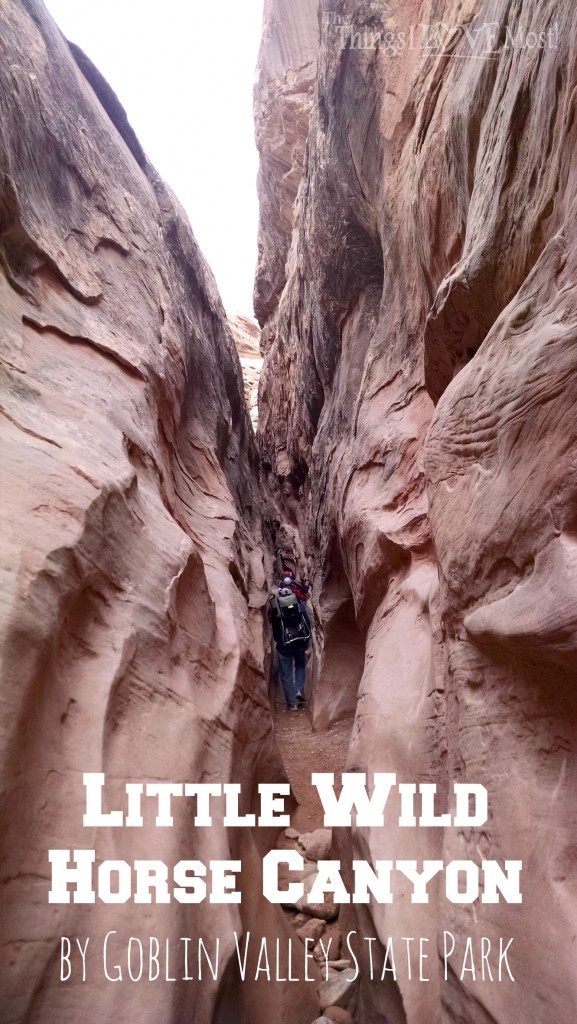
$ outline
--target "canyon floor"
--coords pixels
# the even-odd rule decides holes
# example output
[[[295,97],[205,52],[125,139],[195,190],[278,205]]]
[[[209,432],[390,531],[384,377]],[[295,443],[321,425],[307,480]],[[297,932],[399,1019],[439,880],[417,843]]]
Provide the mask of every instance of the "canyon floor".
[[[303,708],[297,713],[287,711],[282,702],[278,701],[276,711],[276,735],[293,794],[298,802],[298,808],[292,816],[292,824],[300,832],[308,832],[323,827],[323,812],[316,790],[311,784],[311,773],[316,772],[335,772],[338,790],[338,776],[344,769],[353,720],[349,719],[336,723],[326,732],[318,733],[313,731],[307,709]]]

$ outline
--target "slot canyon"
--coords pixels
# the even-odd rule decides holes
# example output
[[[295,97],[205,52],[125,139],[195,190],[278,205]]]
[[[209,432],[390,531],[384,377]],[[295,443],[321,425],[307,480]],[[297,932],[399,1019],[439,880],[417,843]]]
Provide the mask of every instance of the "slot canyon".
[[[0,348],[2,445],[1,792],[1,1024],[331,1024],[575,1024],[577,1005],[577,7],[563,0],[266,0],[254,95],[260,216],[253,319],[227,312],[180,203],[147,158],[118,97],[85,53],[65,38],[40,0],[0,0]],[[272,904],[261,891],[262,858],[278,847],[305,858],[298,880],[310,892],[320,860],[337,859],[352,889],[353,862],[522,862],[523,902],[450,901],[439,878],[429,884],[428,902],[413,902],[410,878],[396,871],[391,901]],[[241,902],[49,903],[49,850],[92,847],[101,862],[241,861]],[[230,827],[219,804],[209,828],[198,827],[186,801],[173,801],[172,827],[85,828],[83,773],[104,773],[110,807],[120,807],[127,784],[240,784],[239,814],[256,813],[262,786],[291,784],[292,826]],[[439,811],[450,811],[454,785],[478,784],[488,792],[487,821],[459,827],[399,827],[398,803],[387,801],[381,824],[326,827],[309,789],[313,773],[393,773],[399,784],[436,785]],[[113,964],[135,935],[218,950],[220,970],[198,978],[114,983],[94,968],[62,980],[61,936],[90,941],[90,958],[110,931]],[[287,565],[309,580],[311,628],[304,709],[291,717],[280,698],[266,602]],[[315,954],[307,983],[289,959],[305,938],[333,940],[330,974]],[[477,952],[511,939],[511,974],[492,978]],[[275,984],[259,968],[263,936],[277,955]],[[380,973],[393,935],[399,970]],[[238,937],[246,943],[245,980],[238,969]]]

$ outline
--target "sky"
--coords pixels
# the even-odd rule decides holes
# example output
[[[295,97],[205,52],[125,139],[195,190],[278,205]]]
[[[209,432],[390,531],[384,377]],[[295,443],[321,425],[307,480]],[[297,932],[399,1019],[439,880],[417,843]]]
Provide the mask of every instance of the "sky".
[[[115,90],[147,155],[177,195],[188,214],[197,239],[215,275],[227,310],[252,314],[252,291],[256,257],[258,210],[256,191],[257,158],[252,117],[252,91],[261,32],[263,0],[221,0],[215,5],[205,0],[44,0],[65,35],[83,49]]]

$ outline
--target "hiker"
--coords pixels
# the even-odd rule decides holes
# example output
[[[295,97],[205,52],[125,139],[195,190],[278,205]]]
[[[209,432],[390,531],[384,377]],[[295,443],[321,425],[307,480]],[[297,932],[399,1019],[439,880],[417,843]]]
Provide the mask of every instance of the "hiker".
[[[289,711],[295,711],[305,703],[304,691],[305,681],[306,650],[311,634],[311,626],[309,616],[304,602],[294,591],[294,574],[283,576],[280,586],[272,594],[268,603],[267,611],[277,649],[279,676]]]
[[[306,602],[309,596],[309,587],[308,582],[304,581],[301,582],[296,580],[293,570],[285,567],[282,574],[283,578],[290,578],[293,591],[299,600]]]

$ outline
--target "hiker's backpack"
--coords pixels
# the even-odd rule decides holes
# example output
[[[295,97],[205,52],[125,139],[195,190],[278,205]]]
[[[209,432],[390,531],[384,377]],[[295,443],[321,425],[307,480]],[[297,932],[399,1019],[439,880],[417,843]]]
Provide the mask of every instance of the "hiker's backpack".
[[[305,617],[299,605],[299,601],[291,588],[281,586],[273,596],[273,605],[277,612],[282,634],[282,644],[286,646],[298,642],[308,643],[311,634]]]

